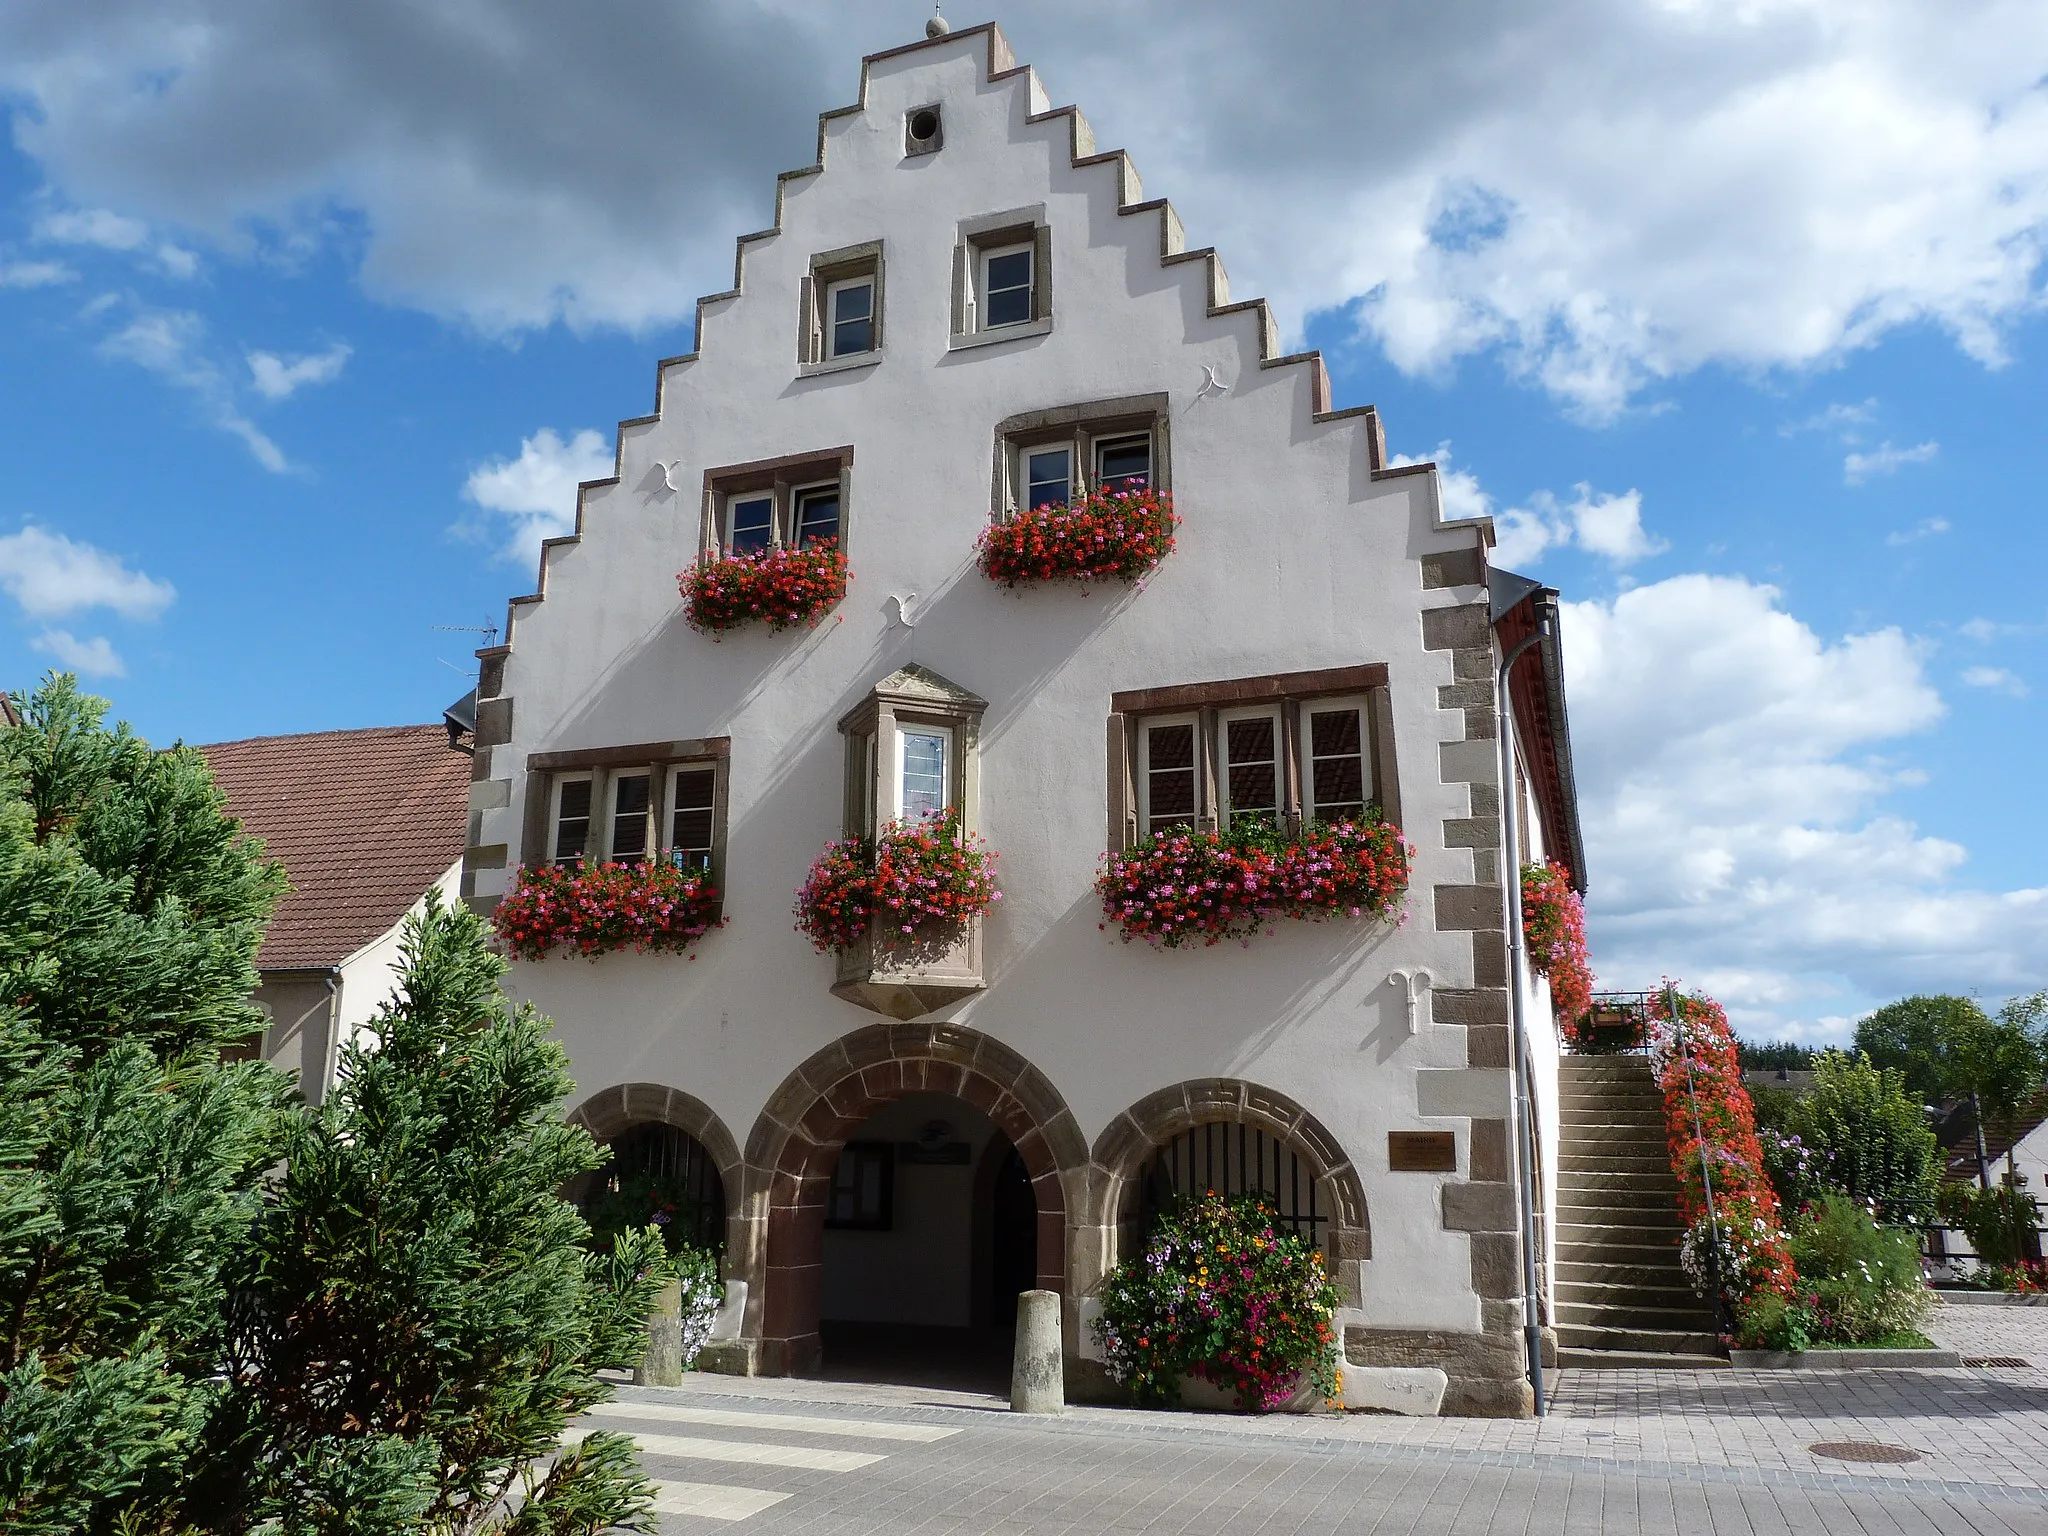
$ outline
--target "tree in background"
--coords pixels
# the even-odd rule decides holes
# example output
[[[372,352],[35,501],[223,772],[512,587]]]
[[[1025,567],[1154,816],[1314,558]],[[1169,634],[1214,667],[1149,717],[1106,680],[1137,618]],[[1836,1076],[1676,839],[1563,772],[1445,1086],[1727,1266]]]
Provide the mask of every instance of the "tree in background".
[[[1995,1018],[1986,1018],[1964,1031],[1954,1047],[1954,1075],[1957,1085],[1966,1089],[1976,1107],[1981,1131],[1988,1130],[2005,1142],[2008,1183],[2018,1177],[2012,1150],[2048,1079],[2048,1032],[2044,1032],[2044,1017],[2048,1017],[2048,992],[2009,1001]]]
[[[1869,1057],[1875,1067],[1901,1072],[1909,1091],[1924,1104],[1937,1104],[1958,1093],[1955,1081],[1955,1050],[1958,1042],[1989,1020],[1980,1006],[1971,998],[1948,995],[1914,995],[1885,1005],[1858,1022],[1852,1049]]]
[[[1814,1049],[1789,1041],[1779,1041],[1757,1044],[1738,1041],[1738,1061],[1743,1071],[1811,1070],[1816,1054]]]
[[[602,1254],[586,1248],[587,1225],[556,1190],[606,1160],[590,1136],[558,1116],[572,1082],[548,1021],[527,1008],[508,1010],[483,922],[465,908],[443,909],[431,895],[424,914],[407,922],[398,995],[344,1052],[336,1090],[290,1126],[287,1168],[255,1233],[226,1361],[235,1388],[208,1447],[212,1467],[193,1504],[214,1511],[211,1528],[239,1532],[270,1518],[281,1532],[593,1533],[609,1528],[647,1529],[652,1496],[624,1436],[594,1432],[556,1458],[568,1420],[611,1393],[594,1371],[637,1361],[653,1296],[668,1276],[662,1238],[654,1225],[623,1231]]]
[[[1921,1214],[1934,1193],[1940,1167],[1936,1140],[1900,1071],[1875,1067],[1868,1055],[1828,1051],[1816,1058],[1814,1087],[1790,1107],[1785,1126],[1815,1158],[1813,1176],[1820,1185],[1876,1206],[1880,1218],[1897,1221]]]
[[[275,1163],[288,1115],[289,1080],[261,1062],[221,1062],[222,1049],[262,1029],[252,958],[285,880],[229,818],[203,758],[189,747],[156,752],[123,727],[105,727],[106,702],[82,694],[71,676],[53,676],[17,708],[23,723],[0,730],[0,1157],[0,1527],[24,1533],[162,1529],[172,1516],[182,1475],[222,1390],[216,1377],[228,1308],[227,1271],[258,1214],[261,1173]]]

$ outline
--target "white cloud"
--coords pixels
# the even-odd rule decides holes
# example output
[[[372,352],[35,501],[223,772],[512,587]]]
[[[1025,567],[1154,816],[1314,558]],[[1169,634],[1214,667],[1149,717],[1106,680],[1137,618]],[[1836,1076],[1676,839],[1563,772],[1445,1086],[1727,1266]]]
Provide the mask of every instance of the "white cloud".
[[[1574,498],[1568,504],[1549,491],[1537,491],[1524,506],[1510,508],[1498,516],[1495,562],[1514,569],[1535,564],[1549,549],[1575,546],[1621,568],[1667,549],[1667,542],[1650,536],[1641,525],[1641,495],[1635,488],[1618,495],[1596,492],[1583,481],[1574,487]]]
[[[491,460],[471,471],[461,494],[477,506],[509,518],[509,526],[493,524],[505,560],[534,559],[540,540],[573,531],[580,482],[608,477],[615,468],[614,451],[595,429],[576,430],[566,442],[551,428],[543,428],[523,441],[517,458]]]
[[[1876,1002],[1913,990],[2014,991],[2048,984],[2048,888],[2000,892],[1971,889],[1959,879],[1967,851],[1886,811],[1885,796],[1919,776],[1879,755],[1879,748],[1936,724],[1945,709],[1925,675],[1921,647],[1893,628],[1827,642],[1782,608],[1775,589],[1738,578],[1689,574],[1631,590],[1610,601],[1566,604],[1564,648],[1580,801],[1588,847],[1593,955],[1603,985],[1653,985],[1666,974],[1719,989],[1740,1025],[1755,1035],[1857,1014]]]
[[[86,246],[125,252],[140,250],[148,244],[149,228],[143,221],[103,209],[65,211],[46,215],[37,220],[33,231],[38,239],[53,243]]]
[[[77,280],[78,273],[61,262],[36,261],[0,263],[0,289],[26,289],[66,284]]]
[[[61,667],[85,676],[126,677],[126,665],[105,636],[95,636],[83,641],[62,629],[45,630],[29,642],[33,649],[53,657]]]
[[[208,353],[206,322],[195,312],[178,310],[151,310],[140,313],[127,326],[107,337],[100,345],[105,355],[133,363],[200,398],[210,413],[214,425],[241,440],[263,468],[280,475],[294,468],[282,449],[244,414],[236,403],[230,383]]]
[[[176,597],[173,585],[128,568],[118,556],[31,524],[13,534],[0,537],[0,585],[28,615],[38,618],[60,617],[96,608],[106,608],[128,619],[144,620],[158,617]]]
[[[2024,681],[2007,669],[1980,665],[1966,668],[1960,676],[1966,685],[1977,688],[2002,692],[2014,697],[2026,697],[2029,691]]]
[[[326,384],[340,375],[352,351],[348,345],[337,343],[324,352],[288,358],[266,351],[253,351],[246,358],[256,390],[267,399],[280,400],[288,398],[303,386]]]
[[[1924,519],[1911,529],[1895,531],[1886,537],[1886,545],[1893,547],[1900,547],[1951,531],[1951,525],[1946,519],[1938,516]]]
[[[1271,292],[1292,329],[1311,308],[1342,305],[1402,369],[1425,374],[1487,351],[1591,416],[1614,412],[1647,385],[1714,363],[1764,370],[1821,366],[1902,326],[1932,325],[1988,364],[2002,359],[2002,329],[2035,310],[2048,231],[2048,14],[2036,0],[1682,3],[1592,0],[1492,9],[1304,0],[1271,26],[1220,0],[1044,1],[1011,18],[1017,53],[1092,115],[1099,143],[1133,149],[1154,192],[1173,195],[1199,239],[1221,247],[1243,292]],[[764,223],[777,171],[810,160],[815,110],[853,100],[860,53],[915,37],[914,16],[892,5],[801,6],[782,0],[695,7],[636,0],[598,8],[249,6],[226,0],[113,0],[91,8],[0,10],[0,88],[21,98],[17,142],[69,202],[201,233],[221,247],[362,240],[362,277],[376,293],[489,328],[686,323],[695,296],[730,283],[732,235]]]
[[[1880,403],[1874,396],[1859,403],[1836,402],[1801,420],[1784,424],[1780,429],[1780,435],[1788,437],[1811,432],[1837,436],[1846,443],[1859,440],[1862,429],[1874,421]]]
[[[1899,449],[1887,440],[1870,453],[1852,452],[1845,456],[1843,468],[1845,484],[1858,485],[1875,476],[1888,476],[1904,466],[1929,462],[1939,453],[1939,443],[1930,440],[1909,448]]]

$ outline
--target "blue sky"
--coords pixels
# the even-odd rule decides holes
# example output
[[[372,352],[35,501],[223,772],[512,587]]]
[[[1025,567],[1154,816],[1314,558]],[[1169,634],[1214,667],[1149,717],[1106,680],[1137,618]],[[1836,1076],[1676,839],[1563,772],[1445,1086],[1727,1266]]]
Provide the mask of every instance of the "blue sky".
[[[1002,16],[1017,51],[1181,208],[1193,242],[1220,246],[1239,294],[1266,292],[1295,334],[1327,350],[1341,402],[1379,404],[1396,453],[1438,459],[1459,504],[1500,518],[1503,555],[1565,591],[1575,729],[1591,846],[1594,959],[1605,983],[1640,986],[1667,972],[1714,987],[1748,1032],[1834,1039],[1870,1004],[1915,988],[2003,995],[2048,985],[2048,817],[2040,790],[2048,652],[2041,416],[2048,386],[2042,255],[2048,224],[2048,22],[2041,6],[1969,0],[1937,19],[1913,3],[1561,1],[1533,17],[1487,4],[1309,5],[1277,26],[1221,4],[1103,8],[1050,0]],[[811,158],[816,112],[853,99],[860,53],[916,36],[921,6],[625,3],[585,16],[514,0],[434,12],[329,0],[256,12],[215,0],[78,7],[32,0],[0,15],[0,650],[10,687],[73,664],[152,740],[195,740],[430,719],[465,688],[475,634],[532,584],[534,543],[567,521],[574,478],[609,466],[613,422],[650,409],[654,359],[689,348],[689,301],[730,281],[732,236],[768,222],[774,172]]]

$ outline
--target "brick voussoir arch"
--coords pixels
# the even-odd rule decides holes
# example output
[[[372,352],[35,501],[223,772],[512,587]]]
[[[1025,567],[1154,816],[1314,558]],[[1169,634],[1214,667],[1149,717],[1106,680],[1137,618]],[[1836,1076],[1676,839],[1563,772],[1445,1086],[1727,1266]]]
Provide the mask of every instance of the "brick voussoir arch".
[[[1046,1076],[1004,1043],[960,1024],[877,1022],[838,1039],[802,1062],[770,1096],[750,1134],[744,1154],[748,1218],[759,1235],[750,1276],[764,1304],[748,1323],[763,1339],[762,1368],[776,1374],[806,1370],[815,1357],[822,1268],[822,1217],[837,1153],[857,1125],[881,1105],[914,1092],[953,1094],[986,1114],[1017,1148],[1032,1182],[1038,1210],[1038,1285],[1063,1292],[1067,1289],[1068,1217],[1088,1188],[1088,1146],[1069,1108]]]
[[[1354,1292],[1359,1281],[1353,1262],[1371,1258],[1370,1223],[1361,1177],[1339,1141],[1305,1106],[1276,1090],[1243,1080],[1212,1078],[1185,1081],[1151,1093],[1111,1120],[1097,1138],[1090,1157],[1102,1180],[1098,1210],[1106,1226],[1118,1222],[1126,1191],[1140,1174],[1151,1152],[1185,1130],[1210,1122],[1239,1122],[1258,1128],[1304,1152],[1320,1170],[1318,1181],[1327,1193],[1333,1215],[1331,1250],[1347,1293]]]

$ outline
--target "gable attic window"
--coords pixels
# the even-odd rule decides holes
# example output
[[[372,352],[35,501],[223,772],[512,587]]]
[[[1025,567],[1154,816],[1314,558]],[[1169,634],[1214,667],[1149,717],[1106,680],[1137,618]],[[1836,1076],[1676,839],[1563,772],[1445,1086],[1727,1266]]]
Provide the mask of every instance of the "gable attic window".
[[[880,360],[883,337],[883,245],[879,241],[814,255],[804,284],[800,322],[799,372],[806,375],[869,365]]]
[[[853,451],[851,446],[714,469],[706,472],[699,551],[704,555],[742,556],[782,547],[799,547],[830,538],[846,548],[848,492]]]
[[[1050,231],[1041,206],[964,221],[955,251],[951,349],[1048,333],[1052,322],[1052,284]]]
[[[730,738],[719,737],[529,755],[522,863],[639,863],[662,858],[683,869],[718,870],[724,867]]]
[[[1019,511],[1076,502],[1092,493],[1153,489],[1169,493],[1167,395],[1161,394],[1105,400],[1012,416],[998,425],[993,480],[996,490],[994,512],[998,522]]]
[[[1180,825],[1210,831],[1249,819],[1295,828],[1305,821],[1333,822],[1362,817],[1374,806],[1398,826],[1400,807],[1385,666],[1367,665],[1113,694],[1109,728],[1109,846],[1116,851]]]

